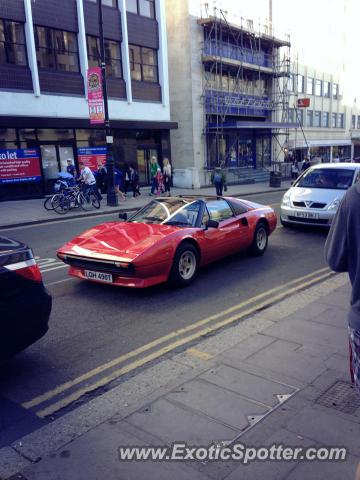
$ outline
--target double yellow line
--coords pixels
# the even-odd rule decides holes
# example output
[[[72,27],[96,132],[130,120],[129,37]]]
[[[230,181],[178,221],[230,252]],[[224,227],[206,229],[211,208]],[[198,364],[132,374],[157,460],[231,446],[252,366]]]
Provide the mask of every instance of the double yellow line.
[[[152,361],[177,348],[202,337],[249,315],[260,309],[279,301],[296,292],[328,278],[334,274],[327,268],[323,268],[302,277],[266,291],[225,310],[202,319],[186,327],[176,330],[134,350],[116,358],[58,386],[53,389],[22,404],[23,408],[34,409],[55,398],[55,402],[37,410],[36,414],[40,417],[45,417],[53,414],[61,409],[66,407],[86,394],[97,389],[126,374]],[[157,347],[160,348],[109,373],[95,381],[77,389],[60,399],[56,400],[59,395],[63,395],[72,388],[107,371],[149,351]],[[223,317],[227,317],[215,323],[211,323]],[[244,310],[243,308],[255,303],[256,304]],[[239,310],[243,311],[234,314]]]

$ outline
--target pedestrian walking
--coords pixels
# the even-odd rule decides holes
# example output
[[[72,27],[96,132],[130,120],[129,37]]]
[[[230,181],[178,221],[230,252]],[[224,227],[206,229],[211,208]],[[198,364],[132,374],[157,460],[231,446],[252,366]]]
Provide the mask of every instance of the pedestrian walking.
[[[168,192],[168,196],[171,196],[171,191],[170,191],[172,175],[172,170],[171,165],[168,158],[166,156],[163,161],[163,168],[164,184],[165,190],[164,188],[164,193]]]
[[[302,170],[301,168],[302,172],[303,172],[308,169],[311,165],[310,161],[308,157],[304,157],[304,160],[302,166]]]
[[[164,177],[161,171],[161,169],[162,168],[158,167],[156,177],[156,190],[157,188],[156,194],[158,195],[162,195],[160,194],[164,193],[165,188],[164,185]]]
[[[226,179],[225,174],[219,165],[212,173],[211,178],[211,182],[215,185],[216,191],[216,195],[218,196],[222,196],[224,187],[226,187]]]
[[[124,186],[124,194],[126,195],[130,186],[131,186],[130,172],[131,168],[126,164],[125,163],[124,173],[125,171]]]
[[[68,174],[72,175],[72,176],[75,180],[77,173],[75,167],[71,158],[68,158],[67,161],[67,165],[66,170]]]
[[[357,183],[347,191],[339,207],[330,229],[325,246],[325,253],[326,259],[331,269],[337,272],[348,272],[352,288],[350,304],[351,304],[348,319],[348,326],[350,350],[350,356],[352,379],[357,390],[360,395],[360,217],[359,213],[360,205],[360,183]]]
[[[149,195],[154,195],[156,190],[157,190],[157,182],[156,178],[158,169],[160,168],[156,158],[157,157],[153,156],[151,157],[150,166],[151,188],[151,191]]]
[[[114,186],[115,191],[122,200],[125,200],[126,198],[124,194],[121,189],[122,183],[122,172],[120,169],[114,168],[115,185]]]
[[[84,162],[80,161],[79,163],[80,171],[79,181],[83,182],[86,187],[88,193],[89,192],[94,192],[100,201],[102,200],[102,196],[98,190],[97,188],[95,176],[89,167],[85,166]]]
[[[100,190],[101,194],[105,194],[107,190],[107,169],[106,167],[100,159],[98,162],[98,167],[96,177],[97,188]]]
[[[291,166],[291,178],[294,180],[296,180],[298,176],[299,172],[299,169],[297,160],[294,160]]]
[[[141,195],[139,187],[139,175],[137,171],[134,167],[130,166],[129,168],[130,184],[131,187],[133,191],[133,197],[139,196]]]

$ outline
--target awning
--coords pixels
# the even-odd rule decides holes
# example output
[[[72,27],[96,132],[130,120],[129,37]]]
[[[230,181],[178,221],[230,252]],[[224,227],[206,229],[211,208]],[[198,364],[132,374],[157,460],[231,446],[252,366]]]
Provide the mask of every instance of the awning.
[[[213,130],[221,128],[224,129],[295,129],[299,128],[298,123],[283,122],[251,121],[238,121],[236,122],[224,122],[222,125],[214,123],[209,124],[208,127],[209,130]]]

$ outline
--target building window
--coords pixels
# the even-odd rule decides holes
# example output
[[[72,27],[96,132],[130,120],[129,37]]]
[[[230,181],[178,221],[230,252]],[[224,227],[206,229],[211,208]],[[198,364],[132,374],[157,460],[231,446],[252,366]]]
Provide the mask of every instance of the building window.
[[[314,92],[314,79],[310,77],[307,77],[307,84],[306,93],[312,95]]]
[[[340,113],[342,114],[338,114],[337,123],[337,128],[344,128],[344,114]]]
[[[336,113],[332,113],[332,117],[331,126],[332,128],[336,128],[336,127],[337,114]]]
[[[304,76],[302,75],[298,75],[297,78],[297,92],[299,93],[303,93],[304,91]]]
[[[322,127],[328,128],[329,126],[329,112],[323,112]]]
[[[102,0],[102,5],[117,8],[118,6],[117,0]],[[89,0],[93,3],[97,3],[97,0]]]
[[[307,113],[307,127],[313,127],[313,112],[312,110],[308,110]]]
[[[130,68],[131,72],[131,77],[133,80],[157,83],[158,81],[157,58],[157,54],[156,50],[148,48],[133,45],[129,45]]]
[[[335,97],[335,100],[338,96],[338,84],[334,83],[333,82],[332,89],[332,95],[334,99]]]
[[[358,115],[357,118],[357,129],[360,129],[360,115]]]
[[[322,95],[322,81],[318,79],[316,79],[315,82],[315,95],[320,96]]]
[[[304,124],[304,111],[299,109],[297,109],[296,112],[296,123],[301,125],[302,127]]]
[[[289,91],[293,92],[294,90],[294,75],[291,73],[290,72],[288,79],[288,81],[287,86]]]
[[[79,64],[77,40],[75,33],[39,26],[35,26],[35,41],[38,67],[41,69],[46,69],[71,72],[79,72]]]
[[[323,96],[326,97],[330,97],[330,82],[324,81],[323,84]]]
[[[351,129],[355,129],[356,127],[356,115],[352,115],[351,125]]]
[[[122,78],[122,71],[121,52],[120,43],[112,40],[104,39],[105,54],[106,72],[107,76],[112,77],[118,78]],[[87,35],[87,41],[88,61],[89,67],[93,67],[100,66],[101,62],[100,49],[100,40],[98,37]]]
[[[134,13],[143,16],[151,18],[155,18],[155,0],[126,0],[126,8],[128,12]]]
[[[320,127],[321,125],[321,112],[319,111],[315,111],[314,120],[314,127]]]
[[[25,42],[24,27],[22,23],[5,20],[0,19],[0,64],[12,64],[26,66],[27,64],[27,60]]]

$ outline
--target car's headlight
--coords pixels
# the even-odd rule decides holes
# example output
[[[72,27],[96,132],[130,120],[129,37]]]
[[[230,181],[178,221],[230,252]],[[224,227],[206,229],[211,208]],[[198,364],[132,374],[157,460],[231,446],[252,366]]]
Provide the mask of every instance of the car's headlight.
[[[290,193],[288,192],[284,194],[282,201],[282,206],[286,207],[290,206]]]
[[[341,202],[342,201],[338,198],[335,199],[328,205],[327,210],[335,210],[335,212],[338,208]]]

